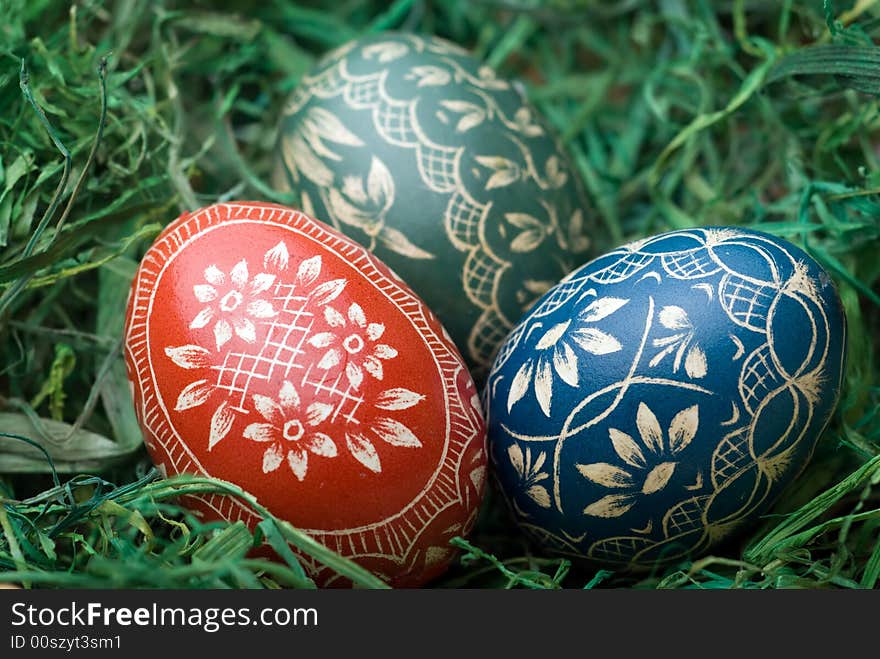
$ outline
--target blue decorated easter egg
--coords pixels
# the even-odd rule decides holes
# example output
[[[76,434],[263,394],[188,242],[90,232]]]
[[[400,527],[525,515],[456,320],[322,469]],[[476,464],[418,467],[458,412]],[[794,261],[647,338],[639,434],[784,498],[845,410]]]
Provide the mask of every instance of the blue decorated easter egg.
[[[843,377],[847,327],[841,303],[828,274],[806,253],[783,239],[741,228],[715,227],[668,232],[621,247],[580,267],[545,294],[507,338],[494,362],[485,393],[491,455],[498,482],[520,526],[547,549],[613,566],[642,566],[699,555],[766,511],[787,484],[801,472],[836,405]]]

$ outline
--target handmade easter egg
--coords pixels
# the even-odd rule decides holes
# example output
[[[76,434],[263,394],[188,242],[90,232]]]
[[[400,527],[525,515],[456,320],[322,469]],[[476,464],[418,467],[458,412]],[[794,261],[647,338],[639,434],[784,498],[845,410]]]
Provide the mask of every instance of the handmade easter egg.
[[[788,242],[763,233],[737,228],[707,228],[670,232],[624,246],[579,268],[547,293],[504,343],[490,373],[486,396],[490,453],[501,487],[521,527],[550,549],[611,565],[642,566],[698,555],[762,513],[805,465],[836,404],[843,376],[846,329],[842,307],[830,278],[810,256]]]
[[[586,233],[583,192],[560,145],[521,94],[509,81],[497,78],[492,69],[447,40],[410,34],[387,33],[364,37],[332,52],[303,80],[286,107],[280,128],[276,183],[296,191],[306,212],[324,219],[374,252],[406,281],[440,317],[477,378],[483,378],[502,339],[539,295],[580,262],[590,243]]]
[[[447,540],[471,529],[481,499],[486,462],[484,422],[473,382],[443,327],[419,299],[372,254],[330,228],[294,210],[265,203],[223,203],[181,216],[164,230],[144,256],[133,283],[126,324],[126,357],[137,413],[151,458],[164,472],[204,474],[231,481],[256,496],[262,505],[335,551],[352,558],[396,586],[415,586],[439,575],[453,557]],[[259,522],[252,510],[235,499],[211,495],[190,500],[206,517]],[[335,579],[323,565],[303,560],[318,584],[332,585]]]

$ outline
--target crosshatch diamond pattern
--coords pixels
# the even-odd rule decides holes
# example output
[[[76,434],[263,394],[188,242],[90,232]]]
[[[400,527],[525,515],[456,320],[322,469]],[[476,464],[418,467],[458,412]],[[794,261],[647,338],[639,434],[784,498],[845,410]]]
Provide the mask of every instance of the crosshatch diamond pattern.
[[[306,368],[297,361],[304,353],[302,349],[311,332],[314,319],[312,311],[306,310],[310,299],[306,296],[296,295],[294,285],[278,283],[274,288],[273,303],[279,314],[270,321],[260,324],[267,328],[261,348],[255,352],[228,351],[223,363],[218,369],[216,387],[229,393],[231,402],[238,411],[247,412],[250,386],[253,381],[269,381],[276,378],[290,379],[292,371]]]
[[[719,266],[710,259],[707,249],[702,248],[685,252],[674,254],[662,255],[662,261],[664,268],[670,276],[680,279],[694,279],[710,275],[718,271]]]
[[[358,410],[365,400],[350,386],[341,368],[332,377],[329,372],[301,359],[305,354],[304,345],[313,333],[314,313],[310,309],[311,297],[297,294],[295,285],[279,283],[274,287],[273,302],[279,314],[270,321],[260,324],[267,329],[260,350],[252,352],[228,351],[222,366],[217,367],[216,388],[227,392],[235,410],[248,413],[251,384],[256,381],[292,380],[301,391],[314,393],[316,398],[334,403],[334,410],[328,419],[332,422],[339,420],[355,422]]]
[[[666,533],[671,536],[680,535],[699,529],[702,525],[702,517],[706,501],[706,497],[696,497],[682,502],[673,509],[668,512],[665,520]]]
[[[465,290],[469,297],[485,306],[491,304],[495,281],[502,264],[481,250],[475,250],[467,259],[464,270]]]
[[[768,395],[772,391],[782,384],[781,378],[772,362],[769,345],[765,345],[755,351],[751,357],[747,360],[740,378],[740,390],[743,401],[748,410],[754,412]]]
[[[434,190],[440,192],[450,192],[457,189],[456,159],[457,149],[420,144],[418,150],[419,167],[425,181]],[[463,215],[475,216],[478,221],[482,209],[469,204],[470,208],[464,208],[464,200],[460,205],[463,209]],[[456,193],[459,197],[463,197],[460,193]]]
[[[610,539],[596,543],[591,554],[593,558],[606,561],[617,564],[625,564],[629,562],[630,558],[640,550],[649,545],[648,541],[640,538],[632,537],[621,537]]]
[[[473,245],[479,244],[479,231],[480,223],[486,209],[485,205],[478,205],[473,203],[461,193],[455,193],[450,197],[445,216],[448,230],[452,238],[461,243],[462,249],[469,248]]]
[[[327,371],[317,371],[311,366],[305,373],[300,383],[302,387],[311,389],[317,393],[323,393],[325,397],[335,403],[334,410],[328,420],[332,422],[342,419],[349,423],[357,421],[357,413],[364,400],[346,381],[342,372],[334,377],[329,377]]]
[[[576,295],[580,293],[583,286],[584,277],[576,277],[552,288],[540,302],[533,312],[535,316],[542,316],[550,314],[554,312],[567,303]]]
[[[490,309],[483,313],[489,316],[485,321],[479,325],[480,331],[471,337],[473,344],[474,351],[480,354],[492,350],[493,346],[499,345],[503,340],[507,334],[505,327],[505,321],[499,317],[498,313],[494,309]]]
[[[626,280],[636,272],[642,269],[654,260],[655,256],[651,254],[633,253],[623,255],[617,263],[591,276],[594,281],[606,284],[615,283]]]
[[[753,458],[750,454],[749,433],[744,429],[724,438],[718,446],[713,456],[712,465],[712,480],[717,488],[748,467]]]
[[[760,331],[766,326],[767,314],[770,306],[777,292],[776,288],[770,285],[754,283],[742,278],[730,276],[722,285],[721,297],[724,305],[732,317],[748,328]]]
[[[410,114],[410,104],[394,103],[383,100],[378,106],[374,115],[380,132],[393,142],[408,145],[417,141],[416,133],[414,129]]]
[[[360,106],[366,106],[378,102],[379,98],[379,82],[378,78],[367,78],[347,87],[346,90],[347,98],[353,105]],[[344,80],[338,72],[334,71],[333,74],[335,78],[333,87],[333,91],[344,86]]]

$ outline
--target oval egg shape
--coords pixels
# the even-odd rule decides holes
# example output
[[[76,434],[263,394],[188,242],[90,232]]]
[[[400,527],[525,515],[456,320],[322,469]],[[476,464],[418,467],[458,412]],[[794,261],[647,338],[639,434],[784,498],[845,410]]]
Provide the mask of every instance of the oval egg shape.
[[[306,212],[324,219],[378,255],[426,301],[450,332],[476,379],[481,382],[502,339],[536,299],[583,259],[590,246],[583,190],[560,144],[515,86],[459,47],[440,38],[386,32],[353,41],[327,55],[301,82],[286,107],[280,127],[276,184],[294,190]]]
[[[846,324],[842,306],[829,276],[809,255],[787,241],[760,232],[732,227],[709,227],[665,233],[621,247],[579,268],[547,293],[507,338],[496,359],[485,392],[491,461],[502,490],[518,523],[546,549],[611,566],[641,567],[700,555],[763,513],[806,464],[835,407],[845,370]]]
[[[359,562],[395,586],[418,586],[442,572],[453,556],[447,540],[470,530],[481,500],[486,463],[485,428],[475,386],[457,350],[440,323],[412,291],[371,254],[342,235],[299,212],[276,205],[255,202],[217,204],[180,217],[162,232],[143,258],[133,283],[126,324],[126,358],[138,417],[151,458],[166,474],[195,473],[229,480],[255,495],[261,504],[332,549]],[[210,519],[243,520],[251,526],[259,521],[251,509],[234,499],[213,495],[188,500]],[[333,585],[335,577],[327,568],[304,559],[305,566],[319,585]]]

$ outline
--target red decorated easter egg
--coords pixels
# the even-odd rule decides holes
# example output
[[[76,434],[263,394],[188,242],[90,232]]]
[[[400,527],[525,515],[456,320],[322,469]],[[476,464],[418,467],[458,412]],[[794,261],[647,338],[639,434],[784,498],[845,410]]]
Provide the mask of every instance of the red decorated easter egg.
[[[231,481],[252,493],[262,505],[334,550],[353,559],[396,586],[417,586],[440,574],[452,559],[449,538],[469,532],[482,497],[486,465],[485,427],[473,381],[443,326],[407,285],[365,249],[320,222],[280,205],[255,203],[222,203],[183,215],[164,230],[144,256],[133,283],[126,324],[126,357],[136,410],[152,460],[165,472],[203,474]],[[190,500],[206,517],[259,522],[250,507],[230,497],[215,495]],[[304,557],[304,565],[320,585],[333,585],[337,579],[329,569]]]

